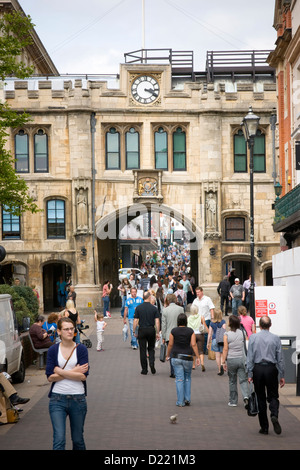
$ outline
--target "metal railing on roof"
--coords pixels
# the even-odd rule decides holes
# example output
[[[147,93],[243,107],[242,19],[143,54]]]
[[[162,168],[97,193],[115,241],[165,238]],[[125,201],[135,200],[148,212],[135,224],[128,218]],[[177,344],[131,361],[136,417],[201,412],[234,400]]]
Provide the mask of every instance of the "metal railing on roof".
[[[125,63],[129,64],[133,64],[138,63],[138,64],[165,63],[169,63],[172,68],[172,76],[191,76],[194,80],[194,58],[193,51],[175,51],[169,48],[165,49],[162,49],[140,49],[135,51],[129,52],[124,54],[125,59]]]
[[[207,51],[206,66],[207,78],[209,82],[212,82],[217,75],[222,75],[229,74],[234,81],[235,75],[251,75],[254,81],[258,74],[259,75],[264,74],[269,75],[275,78],[275,69],[269,66],[267,62],[267,59],[271,51],[269,50],[246,50],[242,51]]]

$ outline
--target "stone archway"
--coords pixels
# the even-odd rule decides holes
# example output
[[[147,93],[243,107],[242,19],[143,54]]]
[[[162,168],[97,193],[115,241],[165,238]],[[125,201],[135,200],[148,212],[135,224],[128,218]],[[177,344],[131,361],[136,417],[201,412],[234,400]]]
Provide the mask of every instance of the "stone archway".
[[[198,260],[198,250],[202,249],[203,241],[203,233],[200,227],[194,222],[193,218],[176,207],[172,207],[162,204],[150,202],[145,202],[141,203],[137,203],[114,210],[110,212],[96,222],[96,231],[98,247],[99,271],[99,276],[100,284],[104,282],[104,277],[110,279],[115,287],[118,281],[117,275],[119,264],[119,234],[122,228],[138,216],[151,212],[156,213],[162,213],[175,219],[183,225],[190,235],[190,241],[191,257],[193,274],[197,282],[199,277]]]

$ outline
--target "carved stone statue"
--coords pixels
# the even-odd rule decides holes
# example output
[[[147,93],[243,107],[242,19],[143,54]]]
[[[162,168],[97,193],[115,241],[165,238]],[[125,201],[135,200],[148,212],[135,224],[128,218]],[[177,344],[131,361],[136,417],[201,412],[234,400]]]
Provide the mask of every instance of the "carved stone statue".
[[[206,230],[209,231],[216,231],[217,229],[217,207],[216,196],[213,192],[209,192],[206,198]]]
[[[85,191],[81,188],[78,193],[77,196],[76,200],[77,212],[77,230],[84,231],[88,230],[87,213],[88,215],[87,206],[87,199]]]

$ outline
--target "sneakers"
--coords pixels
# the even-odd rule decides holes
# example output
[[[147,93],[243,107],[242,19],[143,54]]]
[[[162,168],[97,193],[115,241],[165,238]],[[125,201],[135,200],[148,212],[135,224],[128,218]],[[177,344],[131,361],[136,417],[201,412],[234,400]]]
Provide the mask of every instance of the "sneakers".
[[[237,404],[229,402],[228,405],[228,406],[233,407],[237,407]]]
[[[111,313],[110,315],[110,311],[109,313],[107,310],[106,315],[108,318],[112,318]]]

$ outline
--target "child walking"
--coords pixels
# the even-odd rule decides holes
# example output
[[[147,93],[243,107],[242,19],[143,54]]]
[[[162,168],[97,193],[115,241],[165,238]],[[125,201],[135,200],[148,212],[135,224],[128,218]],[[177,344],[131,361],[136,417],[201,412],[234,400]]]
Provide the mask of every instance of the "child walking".
[[[104,340],[103,336],[104,334],[104,330],[107,325],[108,324],[104,321],[104,317],[103,313],[98,313],[95,311],[94,310],[95,315],[95,319],[97,328],[97,351],[103,351],[102,344]]]

